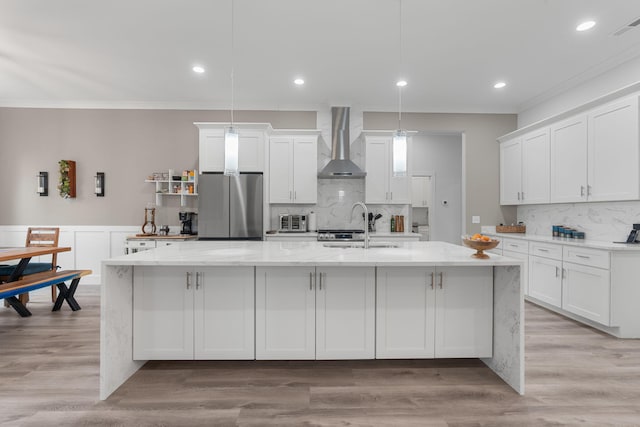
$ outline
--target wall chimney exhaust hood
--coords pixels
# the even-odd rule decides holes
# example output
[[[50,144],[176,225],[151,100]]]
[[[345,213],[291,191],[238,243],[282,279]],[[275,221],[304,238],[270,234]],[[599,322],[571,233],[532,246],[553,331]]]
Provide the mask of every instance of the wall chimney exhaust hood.
[[[318,178],[330,178],[334,179],[339,178],[362,178],[366,176],[366,172],[362,171],[350,158],[349,123],[349,119],[350,107],[331,107],[332,123],[332,137],[331,160],[318,174]]]

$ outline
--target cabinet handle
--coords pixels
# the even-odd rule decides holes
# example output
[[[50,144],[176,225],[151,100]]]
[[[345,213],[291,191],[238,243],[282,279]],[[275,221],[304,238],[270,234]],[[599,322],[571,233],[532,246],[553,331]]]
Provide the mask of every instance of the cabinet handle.
[[[385,192],[385,200],[388,200],[389,198],[389,193],[387,192]]]
[[[562,271],[562,278],[564,279],[566,276],[566,269],[563,268]]]
[[[431,273],[431,281],[430,285],[431,289],[434,289],[435,279],[435,273],[433,270]]]
[[[509,244],[510,247],[516,247],[517,249],[518,245],[516,244]]]
[[[522,201],[526,200],[525,199],[525,193],[523,192],[521,193],[522,197]]]
[[[326,279],[326,273],[320,273],[320,279],[319,286],[319,290],[322,291],[323,279],[323,275],[325,276],[324,279],[325,281]]]
[[[190,289],[191,285],[191,274],[190,272],[186,272],[186,288],[189,289]]]
[[[313,272],[310,272],[309,275],[310,279],[309,283],[309,287],[310,291],[313,290],[313,276],[314,276]]]
[[[439,280],[440,278],[439,285],[440,289],[443,289],[443,272],[439,272]]]
[[[559,273],[559,269],[556,265],[555,270],[555,277],[558,277]]]
[[[588,256],[577,254],[574,256],[585,259],[590,259],[590,257]]]
[[[203,274],[204,273],[196,272],[196,290],[198,290],[200,286],[201,282],[200,284],[201,274]]]
[[[585,187],[583,186],[579,187],[581,188],[581,191],[580,196],[583,197],[584,197],[585,193]]]
[[[393,194],[394,193],[390,192],[390,200],[393,200]]]
[[[589,197],[592,193],[591,188],[592,190],[592,186],[591,185],[587,185],[587,194]]]
[[[517,200],[520,200],[520,192],[517,192]]]
[[[298,199],[297,198],[297,191],[294,191],[293,195],[294,193],[294,200]]]
[[[549,252],[549,250],[541,248],[539,248],[536,250],[543,252]]]
[[[292,200],[292,191],[289,191],[289,200]]]

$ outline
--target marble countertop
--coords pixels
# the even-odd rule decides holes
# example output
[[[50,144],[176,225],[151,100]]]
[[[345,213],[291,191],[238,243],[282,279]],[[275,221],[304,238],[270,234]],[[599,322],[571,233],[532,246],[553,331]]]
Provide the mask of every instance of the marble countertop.
[[[523,265],[523,261],[507,257],[491,254],[489,259],[477,259],[472,257],[473,250],[462,246],[441,242],[395,242],[399,247],[389,248],[345,248],[325,247],[322,242],[240,241],[187,241],[168,246],[103,260],[103,265],[162,266],[294,266],[298,265],[351,266],[496,266]]]
[[[488,235],[495,236],[500,239],[514,239],[550,243],[554,243],[573,246],[605,250],[614,251],[640,251],[640,244],[615,243],[611,242],[591,240],[587,239],[571,239],[558,237],[529,234],[515,233],[503,233],[487,232]]]

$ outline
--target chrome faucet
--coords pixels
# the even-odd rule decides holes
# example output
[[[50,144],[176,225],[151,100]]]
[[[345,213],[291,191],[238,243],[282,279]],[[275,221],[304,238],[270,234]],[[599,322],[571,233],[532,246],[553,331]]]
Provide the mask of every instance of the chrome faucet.
[[[368,209],[364,202],[357,202],[353,204],[351,212],[351,220],[353,220],[353,214],[356,207],[358,206],[362,207],[362,208],[364,212],[363,216],[364,220],[364,231],[365,233],[364,248],[367,249],[369,248],[369,238],[368,215]]]

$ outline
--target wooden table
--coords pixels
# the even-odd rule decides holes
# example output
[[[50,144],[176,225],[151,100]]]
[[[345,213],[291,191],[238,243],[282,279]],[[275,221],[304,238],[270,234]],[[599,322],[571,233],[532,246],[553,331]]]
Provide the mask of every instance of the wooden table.
[[[57,253],[71,251],[71,247],[22,247],[18,248],[0,248],[0,262],[19,259],[20,260],[16,268],[5,282],[11,282],[16,280],[21,276],[32,257]]]

